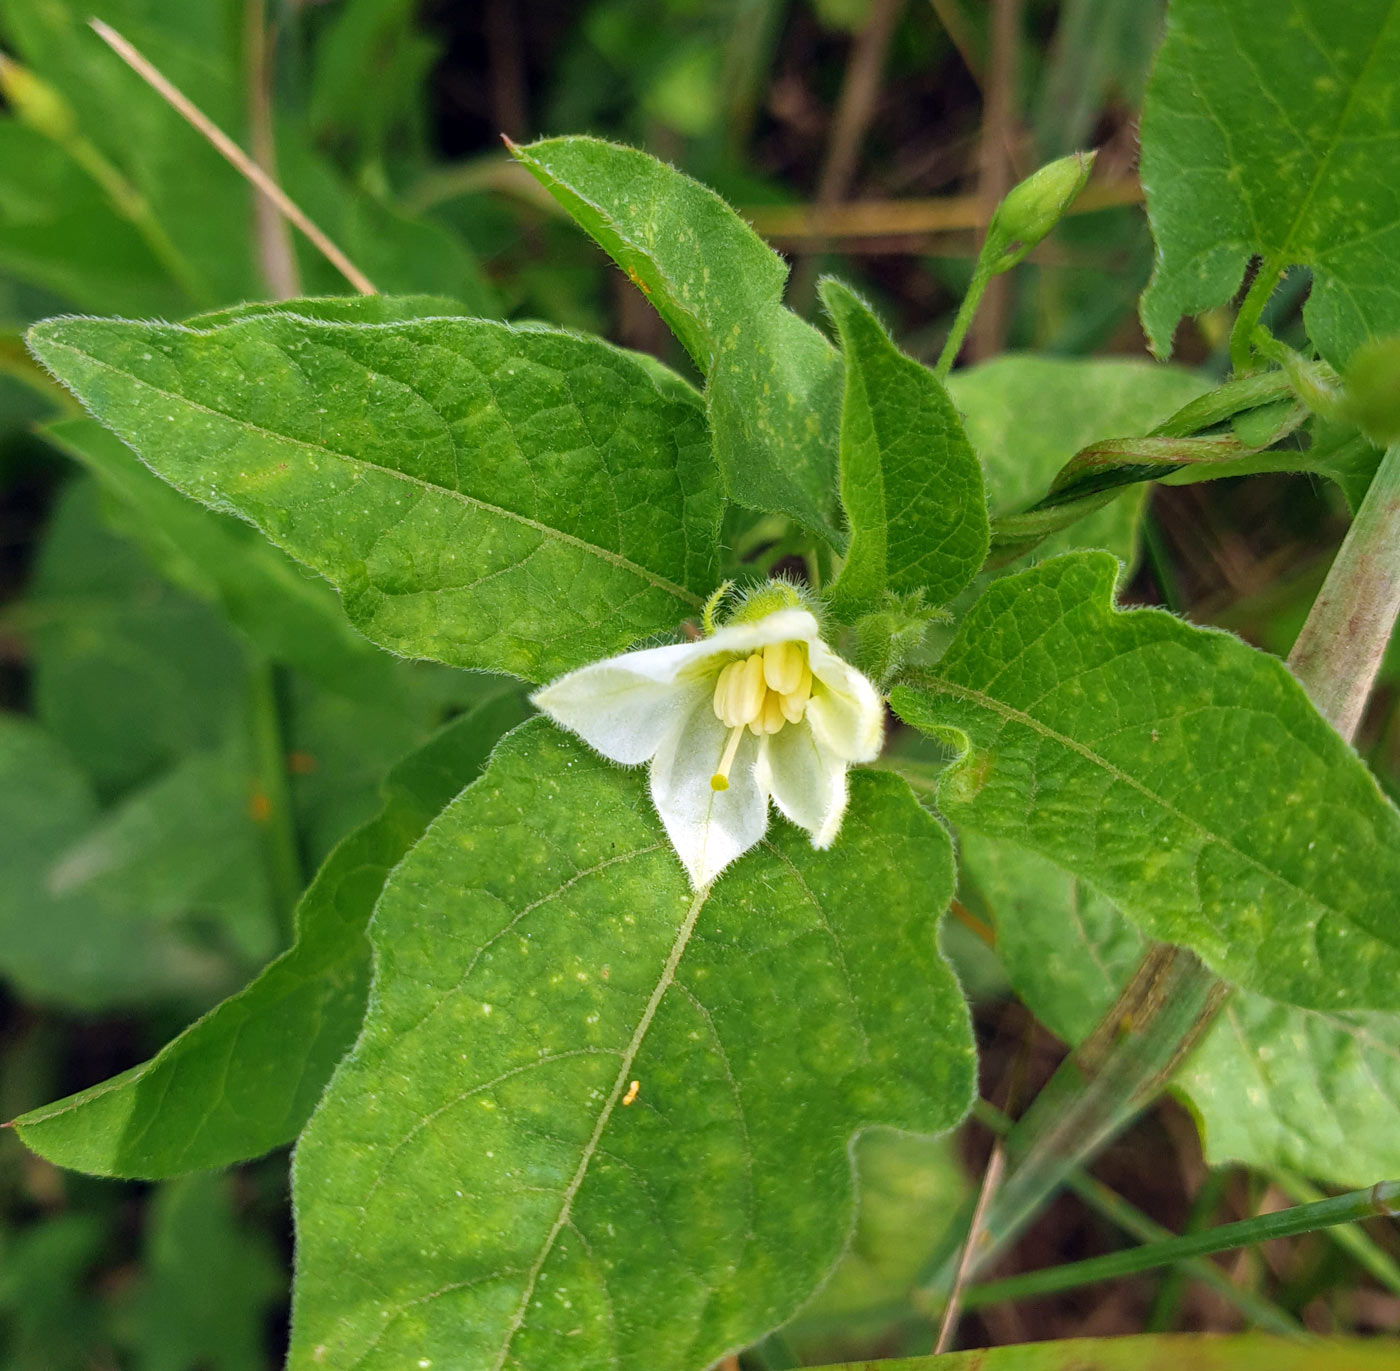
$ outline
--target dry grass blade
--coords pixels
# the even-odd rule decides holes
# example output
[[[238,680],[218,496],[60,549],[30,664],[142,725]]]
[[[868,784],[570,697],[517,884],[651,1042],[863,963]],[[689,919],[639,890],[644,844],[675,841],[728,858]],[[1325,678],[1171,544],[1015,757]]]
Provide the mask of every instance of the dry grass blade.
[[[298,228],[359,293],[367,295],[377,294],[376,288],[313,221],[292,201],[275,181],[156,68],[127,40],[100,19],[92,18],[89,24],[100,38],[218,150],[233,166],[272,201],[286,218]]]

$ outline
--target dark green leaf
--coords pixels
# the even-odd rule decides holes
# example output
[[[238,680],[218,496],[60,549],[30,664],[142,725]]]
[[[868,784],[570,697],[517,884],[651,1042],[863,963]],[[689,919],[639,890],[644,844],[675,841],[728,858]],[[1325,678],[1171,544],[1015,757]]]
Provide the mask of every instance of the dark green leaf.
[[[1311,336],[1327,359],[1339,367],[1365,338],[1400,331],[1400,140],[1395,137],[1395,72],[1400,66],[1400,5],[1394,0],[1295,0],[1284,10],[1271,0],[1172,0],[1167,33],[1149,86],[1142,123],[1142,177],[1157,247],[1157,269],[1141,303],[1144,326],[1156,352],[1168,353],[1180,316],[1224,304],[1236,293],[1249,256],[1259,253],[1270,273],[1292,265],[1312,268],[1313,283],[1305,314]]]
[[[25,1145],[62,1166],[106,1175],[157,1178],[252,1158],[293,1139],[310,1113],[337,1061],[351,1043],[363,1017],[369,957],[365,928],[386,876],[451,796],[478,771],[499,735],[521,717],[521,704],[509,694],[461,717],[389,774],[382,813],[343,841],[309,887],[297,911],[297,942],[249,985],[181,1034],[150,1061],[86,1091],[24,1115],[15,1125]]]
[[[939,807],[958,825],[1022,843],[1093,883],[1153,937],[1190,946],[1221,976],[1267,995],[1322,1010],[1400,1007],[1400,938],[1392,894],[1400,885],[1400,817],[1359,759],[1321,718],[1284,665],[1222,632],[1195,628],[1160,610],[1114,610],[1115,559],[1100,552],[1065,555],[995,583],[968,613],[948,651],[919,688],[899,687],[891,699],[900,716],[961,749],[937,790]]]
[[[50,868],[89,828],[97,813],[89,784],[57,742],[28,720],[0,714],[0,909],[0,972],[31,999],[88,1010],[152,1000],[204,1001],[227,987],[227,963],[191,941],[188,934],[155,920],[111,917],[112,911],[80,892],[55,890]]]
[[[987,507],[979,465],[944,386],[930,370],[900,353],[870,310],[847,288],[831,278],[822,283],[822,299],[838,328],[846,373],[841,422],[841,497],[852,533],[846,560],[832,591],[836,604],[872,608],[887,588],[898,593],[922,590],[929,605],[947,603],[971,581],[985,558],[988,545]]]
[[[35,353],[153,468],[187,494],[248,519],[339,588],[352,621],[370,638],[403,654],[545,679],[676,625],[713,585],[719,500],[701,414],[680,385],[659,387],[654,368],[600,342],[552,331],[449,318],[379,327],[315,322],[269,314],[210,329],[71,319],[38,324],[29,335]]]
[[[300,1272],[290,1366],[517,1368],[702,1368],[786,1318],[838,1256],[851,1221],[851,1135],[876,1122],[925,1133],[950,1128],[968,1106],[974,1066],[965,1005],[937,947],[936,922],[951,892],[952,864],[947,837],[894,776],[857,773],[845,827],[831,851],[814,852],[803,833],[785,826],[705,893],[690,890],[636,773],[616,769],[541,722],[517,731],[393,875],[375,916],[376,984],[366,1028],[303,1137],[295,1167]]]
[[[285,1277],[267,1233],[240,1224],[233,1213],[229,1177],[203,1172],[161,1186],[149,1208],[143,1279],[129,1312],[135,1344],[133,1365],[142,1371],[266,1371],[265,1323],[282,1290]]]

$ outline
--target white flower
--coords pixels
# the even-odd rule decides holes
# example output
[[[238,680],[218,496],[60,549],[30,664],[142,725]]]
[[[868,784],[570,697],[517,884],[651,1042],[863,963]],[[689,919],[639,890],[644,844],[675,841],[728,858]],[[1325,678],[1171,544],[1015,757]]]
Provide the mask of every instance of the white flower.
[[[876,758],[882,742],[883,704],[873,684],[820,641],[818,620],[806,609],[788,607],[724,627],[698,642],[634,651],[576,670],[535,693],[533,703],[609,759],[630,766],[651,760],[651,795],[670,839],[697,889],[707,884],[766,834],[770,797],[784,816],[810,833],[814,847],[827,848],[837,835],[847,802],[847,768]]]

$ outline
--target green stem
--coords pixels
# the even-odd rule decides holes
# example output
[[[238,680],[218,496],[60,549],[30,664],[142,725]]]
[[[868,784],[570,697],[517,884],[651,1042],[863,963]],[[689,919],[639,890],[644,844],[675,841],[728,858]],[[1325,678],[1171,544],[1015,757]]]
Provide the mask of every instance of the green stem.
[[[1097,1029],[1060,1067],[1007,1137],[1008,1174],[984,1214],[971,1269],[977,1271],[1025,1229],[1071,1172],[1096,1154],[1151,1102],[1210,1023],[1228,991],[1190,951],[1157,943]],[[936,1253],[922,1294],[937,1303],[947,1299],[953,1287],[958,1257],[956,1227],[951,1235],[952,1245]]]
[[[1182,1263],[1174,1266],[1168,1271],[1157,1292],[1144,1330],[1149,1333],[1170,1331],[1176,1320],[1187,1276],[1186,1265]],[[1205,1228],[1218,1207],[1230,1173],[1223,1168],[1209,1171],[1192,1203],[1183,1232],[1190,1234]]]
[[[1152,437],[1189,437],[1241,413],[1289,396],[1293,391],[1287,376],[1282,370],[1272,370],[1232,379],[1188,403],[1151,431]]]
[[[1266,304],[1278,285],[1280,275],[1288,263],[1282,256],[1272,256],[1261,261],[1258,270],[1242,304],[1231,332],[1229,343],[1231,363],[1235,373],[1247,373],[1253,366],[1253,333],[1261,318]]]
[[[945,381],[956,359],[984,293],[993,275],[979,258],[967,290],[959,307],[949,334],[933,371],[940,381]]]
[[[962,1295],[967,1308],[1062,1291],[1276,1238],[1295,1236],[1358,1220],[1400,1215],[1400,1180],[1331,1198],[1075,1263],[1040,1270],[972,1287]]]
[[[1363,1229],[1350,1225],[1338,1225],[1327,1230],[1331,1239],[1350,1256],[1380,1284],[1394,1294],[1400,1295],[1400,1264],[1366,1234]],[[1272,1181],[1297,1203],[1314,1203],[1325,1198],[1325,1193],[1304,1178],[1284,1172],[1271,1173]]]
[[[259,655],[251,664],[249,674],[251,740],[256,779],[251,811],[263,841],[266,866],[276,914],[285,944],[290,944],[294,933],[294,912],[304,885],[285,761],[275,665]]]
[[[1317,708],[1346,738],[1354,736],[1400,611],[1400,443],[1387,449],[1290,656],[1289,665],[1306,686]]]
[[[1148,1216],[1112,1189],[1082,1169],[1076,1168],[1066,1175],[1065,1186],[1089,1207],[1118,1228],[1141,1243],[1157,1243],[1174,1237],[1171,1231]],[[1284,1336],[1297,1337],[1303,1330],[1296,1320],[1267,1300],[1236,1286],[1218,1266],[1203,1259],[1193,1259],[1181,1263],[1181,1270],[1235,1306],[1253,1325]],[[974,1118],[995,1132],[1005,1135],[1013,1126],[1012,1120],[987,1101],[978,1100],[973,1107]]]

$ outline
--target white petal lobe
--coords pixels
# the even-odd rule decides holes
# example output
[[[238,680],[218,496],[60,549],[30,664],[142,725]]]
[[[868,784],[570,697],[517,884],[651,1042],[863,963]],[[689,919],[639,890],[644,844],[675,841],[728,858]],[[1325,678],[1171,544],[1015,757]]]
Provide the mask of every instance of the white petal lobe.
[[[763,837],[768,824],[767,799],[755,778],[758,740],[745,728],[730,772],[728,790],[715,791],[710,782],[725,746],[728,730],[715,716],[708,690],[657,749],[651,773],[651,796],[670,839],[696,888],[704,886]]]

